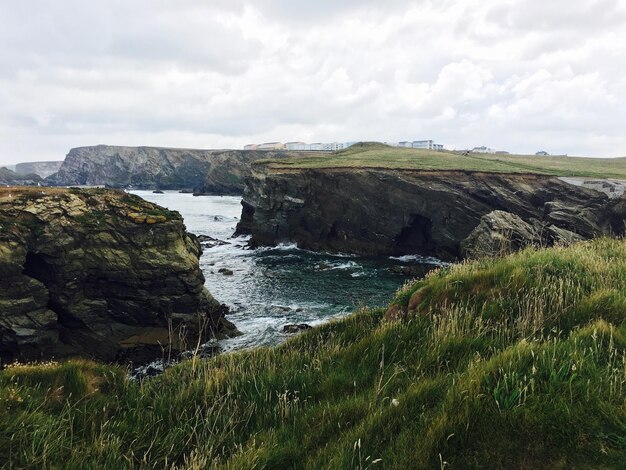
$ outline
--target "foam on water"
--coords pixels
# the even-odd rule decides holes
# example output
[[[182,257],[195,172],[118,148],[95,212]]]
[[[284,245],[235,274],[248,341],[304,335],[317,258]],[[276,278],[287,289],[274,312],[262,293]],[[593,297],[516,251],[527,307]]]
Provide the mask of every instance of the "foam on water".
[[[206,287],[217,300],[228,305],[231,311],[229,318],[244,334],[240,337],[219,341],[222,350],[233,350],[281,343],[287,336],[282,333],[284,325],[305,323],[315,325],[344,316],[362,306],[384,306],[390,301],[395,291],[403,285],[408,277],[389,270],[400,263],[419,266],[425,273],[437,265],[432,259],[419,257],[401,257],[393,259],[386,257],[373,258],[312,252],[300,249],[294,244],[282,244],[276,247],[247,248],[248,237],[231,238],[241,213],[241,197],[205,196],[200,197],[169,191],[159,194],[146,191],[132,191],[137,195],[163,206],[180,212],[189,231],[197,235],[206,235],[228,243],[204,250],[199,263],[206,277]],[[231,276],[218,272],[223,268],[233,272]]]

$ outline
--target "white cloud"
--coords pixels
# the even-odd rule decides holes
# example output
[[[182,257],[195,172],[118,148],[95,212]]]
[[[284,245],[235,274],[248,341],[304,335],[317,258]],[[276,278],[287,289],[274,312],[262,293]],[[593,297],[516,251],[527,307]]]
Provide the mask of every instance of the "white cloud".
[[[266,140],[394,140],[432,138],[456,148],[485,145],[523,153],[544,149],[551,152],[600,156],[626,156],[626,109],[621,102],[626,93],[626,6],[617,0],[543,1],[534,0],[361,1],[351,0],[314,2],[222,0],[200,2],[189,0],[25,1],[0,3],[0,164],[39,159],[61,159],[71,147],[101,143],[198,147],[240,147],[245,143]]]

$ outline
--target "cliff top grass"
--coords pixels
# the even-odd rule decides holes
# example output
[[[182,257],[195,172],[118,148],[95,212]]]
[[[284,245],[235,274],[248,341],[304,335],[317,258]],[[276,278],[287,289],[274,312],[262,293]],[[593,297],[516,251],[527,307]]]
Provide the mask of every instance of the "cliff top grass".
[[[385,310],[363,310],[344,319],[315,328],[275,348],[264,348],[181,363],[155,378],[136,383],[127,379],[124,368],[83,361],[11,366],[0,373],[0,461],[11,467],[48,468],[283,468],[287,469],[410,468],[578,468],[599,469],[622,468],[626,457],[626,240],[602,239],[565,248],[532,249],[501,259],[487,259],[443,268],[400,289],[389,310],[402,320],[385,320]]]
[[[626,179],[626,158],[593,158],[558,156],[538,156],[503,154],[483,154],[446,151],[437,151],[394,147],[377,143],[363,143],[335,153],[320,155],[313,154],[284,160],[265,160],[275,169],[302,168],[320,169],[325,168],[373,168],[423,170],[455,170],[479,172],[518,173],[534,173],[559,176]]]

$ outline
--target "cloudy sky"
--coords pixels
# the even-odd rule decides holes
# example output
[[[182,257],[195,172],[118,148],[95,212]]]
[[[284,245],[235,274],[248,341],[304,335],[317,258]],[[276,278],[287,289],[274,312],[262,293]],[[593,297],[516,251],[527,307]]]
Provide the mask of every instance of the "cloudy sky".
[[[320,0],[314,1],[276,0],[0,0],[0,165],[33,160],[62,160],[70,147],[104,144],[213,148],[241,148],[245,143],[278,140],[330,141],[363,140],[395,141],[432,138],[452,149],[484,145],[516,152],[547,152],[595,156],[626,156],[626,2],[619,0],[414,0]]]

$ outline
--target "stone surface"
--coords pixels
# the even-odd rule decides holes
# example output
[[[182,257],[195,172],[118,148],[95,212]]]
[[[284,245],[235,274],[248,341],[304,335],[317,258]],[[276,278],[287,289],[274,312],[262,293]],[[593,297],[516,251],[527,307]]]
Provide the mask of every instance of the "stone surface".
[[[42,178],[45,178],[57,172],[61,166],[63,162],[61,161],[45,161],[43,162],[30,162],[18,163],[15,170],[17,174],[24,175],[35,174]]]
[[[19,174],[5,167],[0,167],[0,186],[23,185],[36,185],[42,182],[42,178],[35,174]]]
[[[286,334],[296,334],[307,330],[312,328],[310,325],[303,323],[299,324],[288,324],[283,327],[283,333]]]
[[[232,150],[210,150],[143,147],[128,147],[100,145],[71,149],[58,172],[46,179],[47,184],[68,186],[79,185],[96,185],[117,188],[158,189],[183,189],[199,194],[237,195],[242,193],[244,188],[244,178],[250,174],[251,162],[265,158],[276,158],[287,157],[293,153],[279,152]]]
[[[195,345],[198,339],[220,331],[225,310],[213,299],[204,286],[204,278],[199,266],[200,245],[195,237],[187,233],[180,215],[120,191],[43,188],[0,188],[0,358],[3,362],[80,355],[107,361],[149,361],[171,350],[178,351]]]
[[[372,169],[285,169],[259,163],[253,166],[253,172],[247,180],[244,196],[242,218],[236,231],[240,234],[251,234],[252,246],[294,242],[303,249],[373,255],[393,255],[418,254],[448,260],[463,257],[461,244],[481,223],[482,217],[495,211],[509,212],[528,225],[536,222],[553,234],[550,243],[563,235],[585,239],[604,234],[624,234],[625,205],[624,198],[610,199],[600,192],[571,185],[554,177],[532,174],[514,174]]]
[[[462,256],[470,258],[479,258],[485,256],[491,256],[504,255],[521,249],[527,246],[541,246],[544,240],[541,224],[537,223],[529,223],[523,220],[519,216],[503,211],[497,210],[483,216],[479,224],[461,244]]]

